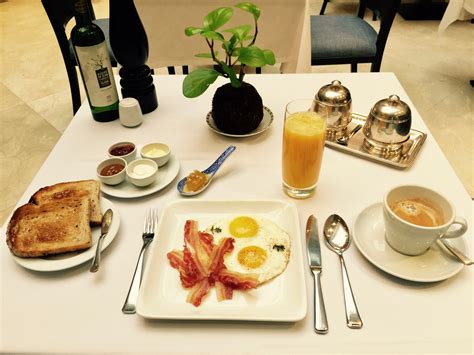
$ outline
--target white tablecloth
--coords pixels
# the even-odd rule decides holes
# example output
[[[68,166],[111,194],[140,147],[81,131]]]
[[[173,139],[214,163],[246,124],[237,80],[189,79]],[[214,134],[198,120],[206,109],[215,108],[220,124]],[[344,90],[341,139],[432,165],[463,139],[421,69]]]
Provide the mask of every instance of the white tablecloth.
[[[444,32],[449,25],[458,20],[468,20],[474,18],[474,0],[450,0],[447,7],[442,19],[438,28],[438,33]]]
[[[458,212],[472,224],[472,202],[396,77],[390,73],[250,75],[246,79],[254,84],[276,117],[272,126],[265,134],[241,140],[228,138],[215,134],[207,127],[205,120],[216,85],[198,99],[185,99],[181,93],[182,76],[155,76],[159,108],[146,116],[143,125],[133,129],[124,128],[118,122],[98,123],[93,121],[87,103],[82,106],[19,202],[26,203],[30,195],[40,187],[61,181],[95,177],[95,166],[106,156],[106,150],[112,143],[127,140],[139,144],[155,141],[168,142],[181,163],[180,178],[195,168],[208,166],[230,143],[238,148],[224,165],[213,185],[195,199],[280,199],[294,202],[298,208],[301,231],[309,214],[316,214],[321,222],[332,213],[339,213],[351,226],[360,211],[370,204],[380,201],[387,189],[400,184],[417,183],[439,190],[452,200]],[[313,330],[312,283],[309,270],[305,268],[307,288],[308,314],[303,321],[284,324],[265,322],[148,321],[136,315],[124,315],[121,311],[141,245],[141,230],[145,210],[150,207],[163,208],[167,202],[181,199],[176,190],[176,181],[166,189],[149,197],[131,200],[111,199],[121,214],[121,229],[111,245],[103,254],[101,269],[94,275],[88,271],[89,263],[67,271],[51,273],[31,272],[15,264],[5,243],[0,251],[1,299],[0,350],[4,352],[104,352],[137,353],[150,352],[173,353],[308,353],[472,353],[473,271],[467,267],[454,277],[445,281],[431,284],[412,283],[392,277],[372,266],[353,245],[345,255],[353,289],[364,324],[361,330],[350,330],[345,324],[340,268],[337,256],[323,246],[322,251],[323,267],[322,281],[330,329],[327,335],[316,335]],[[293,98],[312,97],[319,88],[337,78],[351,90],[355,112],[366,114],[377,100],[396,93],[413,108],[413,127],[428,132],[428,137],[413,168],[400,171],[326,148],[317,195],[307,200],[292,200],[282,192],[280,168],[284,105]],[[464,237],[472,247],[471,231]]]
[[[187,0],[134,0],[136,7],[147,34],[149,45],[149,56],[147,64],[153,68],[186,65],[212,65],[212,60],[194,57],[199,53],[209,53],[209,48],[202,37],[198,35],[187,37],[184,33],[185,28],[191,26],[200,27],[206,14],[219,7],[228,6],[234,9],[234,15],[230,22],[223,26],[220,30],[246,24],[252,25],[252,29],[249,34],[253,34],[253,18],[251,14],[234,7],[238,2],[230,0],[195,0],[191,2]],[[259,32],[255,45],[262,49],[270,49],[274,51],[277,63],[282,63],[281,69],[282,73],[311,72],[311,50],[309,0],[259,0],[258,5],[261,10],[261,15],[258,21]],[[222,54],[224,53],[219,44],[215,49]],[[230,38],[229,34],[224,33],[225,37]]]

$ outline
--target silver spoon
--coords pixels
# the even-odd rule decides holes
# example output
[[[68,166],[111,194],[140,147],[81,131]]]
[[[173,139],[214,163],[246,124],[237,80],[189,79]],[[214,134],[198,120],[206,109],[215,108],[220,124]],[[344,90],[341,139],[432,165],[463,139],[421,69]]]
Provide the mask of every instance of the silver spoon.
[[[448,241],[440,237],[439,242],[439,243],[443,244],[446,248],[449,251],[460,261],[465,265],[469,266],[474,264],[474,260],[472,260],[452,244]]]
[[[337,138],[336,142],[339,144],[346,146],[348,145],[348,143],[349,139],[355,135],[362,127],[362,126],[363,125],[359,124],[353,128],[351,132],[347,135]]]
[[[206,183],[197,191],[185,191],[185,187],[187,180],[187,176],[178,182],[177,188],[180,194],[184,196],[193,196],[198,194],[205,190],[208,187],[214,176],[223,163],[231,153],[235,151],[236,147],[234,146],[229,146],[217,159],[213,164],[206,169],[202,171],[207,177]]]
[[[101,252],[101,246],[103,238],[107,235],[110,226],[112,221],[113,215],[113,211],[109,208],[104,214],[102,218],[101,227],[101,234],[98,240],[97,244],[96,251],[91,268],[90,267],[90,272],[97,272],[99,268]]]
[[[349,229],[346,223],[340,216],[334,214],[329,216],[324,225],[324,234],[327,246],[333,251],[339,255],[341,264],[346,316],[347,327],[357,329],[362,327],[363,323],[360,317],[354,297],[351,287],[348,275],[343,256],[343,252],[349,248],[350,244],[350,238]]]

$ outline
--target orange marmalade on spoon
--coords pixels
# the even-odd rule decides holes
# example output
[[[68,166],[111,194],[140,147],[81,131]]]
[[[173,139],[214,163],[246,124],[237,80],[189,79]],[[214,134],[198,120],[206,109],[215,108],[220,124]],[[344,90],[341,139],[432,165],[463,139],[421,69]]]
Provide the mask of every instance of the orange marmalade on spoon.
[[[206,184],[208,180],[208,176],[205,174],[197,170],[193,170],[187,177],[186,183],[183,189],[184,192],[195,192],[199,190]]]

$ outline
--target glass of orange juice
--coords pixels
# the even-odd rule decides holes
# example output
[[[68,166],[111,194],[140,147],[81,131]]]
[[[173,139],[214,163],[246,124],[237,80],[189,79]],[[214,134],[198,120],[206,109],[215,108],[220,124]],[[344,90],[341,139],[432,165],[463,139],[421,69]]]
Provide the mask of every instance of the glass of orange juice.
[[[310,196],[315,192],[320,172],[326,135],[326,124],[327,110],[324,105],[318,105],[317,101],[313,99],[298,99],[290,102],[286,105],[284,128],[283,133],[282,166],[283,189],[290,197],[297,198],[306,198]]]

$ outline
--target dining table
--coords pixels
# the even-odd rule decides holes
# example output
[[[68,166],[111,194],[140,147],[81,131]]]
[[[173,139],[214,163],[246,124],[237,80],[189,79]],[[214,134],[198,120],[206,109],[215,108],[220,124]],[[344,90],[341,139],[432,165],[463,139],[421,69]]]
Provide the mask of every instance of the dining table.
[[[182,95],[183,75],[153,75],[159,104],[156,110],[143,116],[143,124],[133,128],[123,127],[118,120],[102,124],[93,120],[88,103],[84,102],[18,202],[17,207],[28,202],[31,195],[41,187],[61,182],[96,178],[96,167],[107,155],[107,149],[114,143],[128,141],[139,147],[152,142],[166,143],[179,164],[179,172],[166,187],[143,197],[123,198],[102,194],[113,205],[120,219],[120,227],[114,239],[103,252],[99,272],[89,273],[91,260],[59,271],[33,271],[16,263],[5,242],[0,250],[1,300],[0,352],[5,353],[183,353],[190,354],[263,353],[311,354],[322,353],[425,353],[473,354],[473,267],[462,266],[452,275],[436,282],[418,282],[383,271],[365,257],[354,241],[344,255],[354,295],[363,323],[362,329],[350,329],[346,324],[339,258],[324,244],[322,228],[327,217],[335,213],[344,218],[353,234],[357,219],[367,207],[382,202],[385,193],[395,186],[413,184],[428,187],[448,197],[455,207],[457,213],[473,225],[473,205],[470,197],[394,73],[376,73],[248,74],[244,79],[255,86],[273,117],[268,128],[260,134],[246,137],[230,137],[217,133],[208,126],[206,120],[216,88],[225,81],[221,78],[198,98],[190,99]],[[149,208],[156,208],[160,218],[171,218],[170,206],[177,203],[227,206],[251,205],[273,200],[294,209],[298,234],[291,235],[293,247],[288,268],[298,272],[290,275],[303,282],[295,289],[287,271],[263,287],[271,287],[275,315],[282,311],[278,305],[279,294],[299,293],[298,302],[285,304],[289,311],[295,307],[301,311],[294,320],[257,319],[261,300],[247,297],[248,306],[235,310],[245,315],[238,320],[227,318],[204,319],[207,305],[228,310],[233,301],[217,302],[205,298],[200,308],[181,301],[172,305],[176,310],[185,309],[188,317],[145,317],[141,314],[125,314],[121,311],[142,244],[143,221]],[[319,88],[337,79],[352,92],[353,112],[366,116],[377,101],[396,94],[412,108],[412,128],[426,133],[427,137],[412,166],[405,169],[399,169],[325,147],[317,192],[308,199],[292,199],[283,193],[281,171],[282,141],[285,106],[292,99],[313,97]],[[313,281],[307,261],[305,229],[309,215],[317,216],[321,242],[322,264],[321,281],[329,327],[327,334],[316,334],[313,327]],[[231,144],[237,149],[223,164],[208,189],[193,197],[182,197],[177,190],[178,181],[195,169],[205,169]],[[164,255],[160,247],[170,236],[159,228],[146,254],[144,270],[146,282],[159,284],[163,293],[169,285],[161,273],[147,274],[152,256]],[[472,255],[472,229],[461,238],[465,254]],[[154,262],[169,270],[168,260],[154,257]],[[2,236],[6,235],[7,221],[2,228]],[[380,241],[378,249],[390,248]],[[371,238],[372,231],[367,229],[365,238]]]

